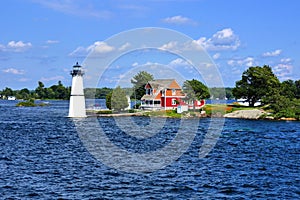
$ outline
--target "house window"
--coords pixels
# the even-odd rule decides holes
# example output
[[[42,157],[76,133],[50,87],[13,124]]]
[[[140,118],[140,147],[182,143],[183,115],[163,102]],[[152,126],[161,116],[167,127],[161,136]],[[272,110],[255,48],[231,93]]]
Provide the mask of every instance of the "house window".
[[[172,99],[172,105],[177,105],[177,100],[176,99]]]
[[[152,95],[152,89],[146,89],[146,95]]]
[[[172,89],[172,96],[175,96],[176,94],[176,90],[174,89]]]
[[[165,90],[160,91],[162,92],[162,96],[165,96]]]

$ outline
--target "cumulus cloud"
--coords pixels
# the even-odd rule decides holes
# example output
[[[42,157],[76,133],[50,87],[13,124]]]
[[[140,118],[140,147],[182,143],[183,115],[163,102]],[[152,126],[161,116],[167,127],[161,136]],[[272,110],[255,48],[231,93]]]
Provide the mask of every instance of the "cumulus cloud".
[[[290,58],[283,58],[279,60],[281,61],[279,62],[284,63],[289,63],[293,60]]]
[[[266,57],[274,57],[279,56],[282,52],[282,50],[278,49],[276,50],[271,52],[267,52],[263,53],[263,55],[261,56]]]
[[[293,67],[291,64],[281,63],[277,64],[277,65],[273,67],[273,71],[279,79],[284,80],[285,80],[289,79],[292,71]]]
[[[24,74],[24,70],[20,70],[13,68],[9,68],[2,70],[2,72],[7,73],[18,75],[20,75]]]
[[[120,51],[125,51],[130,45],[128,42],[119,47],[115,47],[110,45],[105,42],[101,41],[97,41],[87,47],[77,47],[74,51],[69,54],[69,56],[76,57],[87,56],[89,53],[93,52],[100,55],[102,54],[106,54],[111,52]]]
[[[165,50],[167,50],[175,52],[188,51],[195,50],[200,51],[206,49],[204,50],[215,51],[216,51],[237,50],[241,43],[237,35],[235,35],[232,29],[228,28],[217,32],[210,38],[202,37],[197,40],[195,40],[189,41],[183,44],[181,44],[176,41],[171,41],[168,43],[161,46],[160,49]]]
[[[98,41],[96,42],[92,45],[91,45],[85,50],[89,51],[87,52],[94,51],[101,54],[104,53],[108,53],[115,50],[115,47],[111,46],[104,42]]]
[[[169,64],[169,66],[183,66],[190,65],[187,61],[180,58],[176,58],[178,59],[172,60]]]
[[[236,59],[232,59],[227,61],[227,64],[231,66],[242,66],[251,67],[256,65],[255,59],[252,57],[245,57],[247,58]]]
[[[196,22],[195,22],[189,18],[181,16],[182,15],[176,15],[178,16],[168,17],[163,19],[162,21],[166,23],[173,24],[181,25],[186,24],[196,24]]]
[[[26,43],[22,41],[11,41],[6,44],[8,45],[4,45],[0,44],[0,51],[13,52],[22,52],[32,47],[32,44],[30,42]]]
[[[178,42],[176,41],[170,41],[169,43],[165,44],[162,45],[159,49],[163,50],[167,50],[176,52],[178,48]]]
[[[216,33],[210,38],[202,37],[194,42],[202,46],[207,50],[215,51],[230,50],[236,50],[241,44],[241,43],[238,36],[235,34],[231,28],[226,28]]]

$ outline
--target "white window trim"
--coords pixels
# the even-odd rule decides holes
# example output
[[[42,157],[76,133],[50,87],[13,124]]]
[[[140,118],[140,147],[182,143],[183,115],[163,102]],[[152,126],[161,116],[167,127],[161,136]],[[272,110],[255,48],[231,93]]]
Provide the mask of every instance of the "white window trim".
[[[172,99],[172,105],[177,105],[177,101],[176,103],[177,100],[176,99]]]

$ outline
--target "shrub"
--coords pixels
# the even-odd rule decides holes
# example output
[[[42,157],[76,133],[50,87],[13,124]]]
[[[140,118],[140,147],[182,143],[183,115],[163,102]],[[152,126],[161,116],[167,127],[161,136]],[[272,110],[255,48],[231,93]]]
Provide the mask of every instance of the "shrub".
[[[101,110],[96,112],[98,113],[96,114],[112,114],[112,111],[110,110]]]

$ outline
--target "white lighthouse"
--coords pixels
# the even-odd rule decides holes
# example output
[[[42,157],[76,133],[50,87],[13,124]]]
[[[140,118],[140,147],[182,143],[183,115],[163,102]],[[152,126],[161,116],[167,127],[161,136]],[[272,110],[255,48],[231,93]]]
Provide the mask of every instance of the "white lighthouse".
[[[71,71],[72,79],[71,93],[70,100],[69,109],[69,113],[68,117],[86,117],[85,100],[83,88],[83,77],[84,73],[82,70],[81,66],[80,66],[77,61],[76,65],[73,66],[73,70]]]

